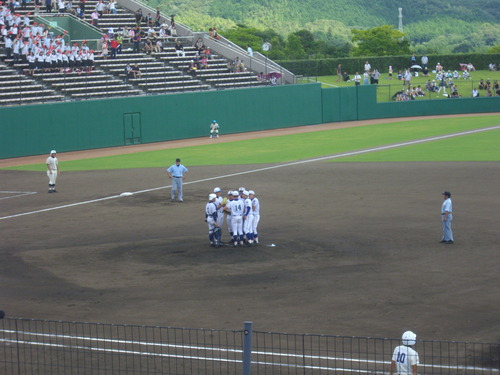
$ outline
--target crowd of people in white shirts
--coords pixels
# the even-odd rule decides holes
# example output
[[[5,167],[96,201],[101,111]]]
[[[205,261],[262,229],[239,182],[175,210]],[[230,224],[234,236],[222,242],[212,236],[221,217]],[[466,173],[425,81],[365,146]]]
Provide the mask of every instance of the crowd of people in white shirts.
[[[93,69],[95,57],[95,51],[89,48],[85,40],[80,44],[76,43],[70,44],[65,41],[65,34],[59,35],[55,35],[43,24],[30,21],[29,13],[25,15],[13,14],[7,6],[1,6],[0,11],[0,27],[1,37],[4,42],[6,53],[6,59],[11,61],[12,64],[23,63],[28,63],[27,73],[33,75],[35,71],[44,72],[58,71],[63,72],[89,70]]]

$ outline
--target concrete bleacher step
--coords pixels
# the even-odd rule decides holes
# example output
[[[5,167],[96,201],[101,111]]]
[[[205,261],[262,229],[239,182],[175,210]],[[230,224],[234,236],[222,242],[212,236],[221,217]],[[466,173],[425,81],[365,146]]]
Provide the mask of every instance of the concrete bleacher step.
[[[12,98],[2,98],[1,100],[3,105],[11,105],[28,104],[47,103],[45,102],[61,101],[65,99],[64,95],[59,95],[53,94],[55,95],[45,95],[42,97],[36,96],[30,97],[16,98],[10,97]]]
[[[71,93],[70,96],[74,98],[87,98],[108,97],[115,97],[132,96],[136,96],[141,94],[143,93],[139,90],[135,90],[131,89],[130,90],[108,91],[83,92]]]

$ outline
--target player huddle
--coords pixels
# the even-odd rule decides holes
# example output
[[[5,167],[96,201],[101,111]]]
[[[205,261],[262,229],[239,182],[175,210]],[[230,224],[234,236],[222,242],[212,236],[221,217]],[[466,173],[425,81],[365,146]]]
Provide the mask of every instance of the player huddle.
[[[205,210],[205,220],[208,224],[210,245],[214,247],[218,247],[222,246],[221,237],[225,217],[230,238],[229,242],[234,246],[254,246],[259,243],[257,227],[260,219],[260,203],[253,190],[247,190],[241,186],[237,191],[229,190],[226,197],[222,197],[222,190],[217,186],[213,193],[209,195],[209,201],[206,205]]]

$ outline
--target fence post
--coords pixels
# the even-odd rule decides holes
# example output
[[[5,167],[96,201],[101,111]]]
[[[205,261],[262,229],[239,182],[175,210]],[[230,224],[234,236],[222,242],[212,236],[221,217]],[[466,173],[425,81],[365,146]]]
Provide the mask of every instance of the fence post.
[[[252,342],[252,322],[246,321],[244,324],[244,338],[242,359],[243,361],[243,375],[251,375],[251,364]]]

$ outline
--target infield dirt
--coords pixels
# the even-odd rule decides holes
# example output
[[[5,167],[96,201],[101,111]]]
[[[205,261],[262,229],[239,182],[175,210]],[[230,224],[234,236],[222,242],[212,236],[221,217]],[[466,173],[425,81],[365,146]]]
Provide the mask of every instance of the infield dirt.
[[[415,330],[421,339],[448,339],[478,341],[498,341],[500,329],[500,288],[497,191],[500,184],[499,164],[493,162],[467,163],[344,163],[322,161],[185,185],[185,203],[170,203],[168,188],[77,206],[1,220],[2,240],[0,245],[1,293],[2,308],[9,316],[47,319],[229,329],[241,329],[245,320],[253,321],[255,329],[281,332],[396,337],[405,329]],[[38,194],[0,200],[2,216],[65,205],[122,193],[163,186],[168,183],[164,169],[151,169],[64,173],[58,178],[58,194],[47,194],[45,172],[0,171],[3,191],[32,191]],[[209,248],[203,210],[208,194],[217,185],[225,191],[243,186],[256,191],[262,206],[259,248]],[[455,245],[439,244],[441,232],[440,212],[443,189],[453,193]],[[191,167],[188,182],[263,167],[258,166]],[[228,240],[225,226],[222,239]]]

